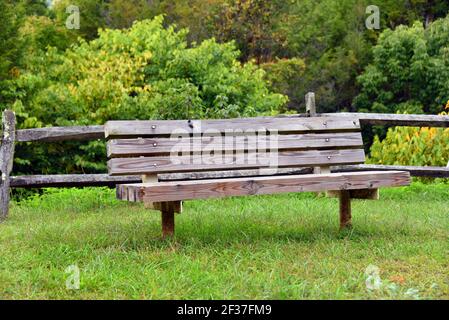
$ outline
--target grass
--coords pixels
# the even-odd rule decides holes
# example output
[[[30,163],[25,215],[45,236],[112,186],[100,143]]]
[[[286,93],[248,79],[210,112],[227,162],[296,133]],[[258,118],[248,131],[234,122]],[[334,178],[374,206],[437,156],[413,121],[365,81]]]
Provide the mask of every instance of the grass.
[[[381,190],[381,201],[353,201],[353,231],[338,233],[338,203],[337,199],[319,198],[312,194],[291,194],[186,202],[183,214],[177,216],[176,239],[160,240],[160,215],[154,211],[145,210],[141,204],[132,204],[115,201],[113,191],[105,189],[84,189],[50,190],[43,196],[33,198],[12,206],[9,220],[0,225],[0,298],[7,299],[270,299],[449,299],[449,186],[445,184],[424,185],[416,182],[412,187]],[[71,274],[64,271],[73,264],[80,269],[80,290],[68,290],[65,282]],[[381,285],[371,290],[366,288],[367,270],[374,267],[379,269]]]

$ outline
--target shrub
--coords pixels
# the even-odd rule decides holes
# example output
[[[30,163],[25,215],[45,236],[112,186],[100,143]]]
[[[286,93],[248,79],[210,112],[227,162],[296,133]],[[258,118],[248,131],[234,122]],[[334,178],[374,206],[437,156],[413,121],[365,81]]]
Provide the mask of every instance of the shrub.
[[[449,15],[445,18],[436,20],[425,29],[421,23],[417,22],[411,27],[401,26],[393,30],[388,29],[382,32],[377,45],[373,49],[373,61],[358,78],[361,88],[361,92],[354,101],[355,106],[360,110],[370,110],[374,112],[387,113],[403,112],[412,113],[429,113],[436,114],[442,111],[441,107],[449,98],[449,65],[448,61],[449,48],[448,44],[449,34]]]
[[[447,166],[449,159],[449,129],[437,128],[423,128],[403,127],[389,128],[386,138],[382,142],[377,135],[371,148],[371,153],[369,162],[374,164],[397,165],[428,166]],[[449,111],[449,102],[446,108]]]

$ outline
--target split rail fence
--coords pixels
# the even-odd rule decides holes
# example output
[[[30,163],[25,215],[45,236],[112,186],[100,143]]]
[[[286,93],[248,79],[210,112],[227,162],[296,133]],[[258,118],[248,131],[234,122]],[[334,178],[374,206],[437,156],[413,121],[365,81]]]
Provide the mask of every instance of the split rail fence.
[[[91,140],[104,139],[104,126],[86,126],[54,127],[16,130],[16,123],[15,114],[9,110],[5,110],[2,115],[2,122],[3,128],[0,152],[0,170],[2,174],[0,184],[0,221],[7,217],[10,197],[10,188],[72,187],[99,186],[106,186],[113,187],[117,184],[141,182],[141,176],[110,176],[106,174],[75,174],[10,176],[13,168],[14,150],[15,143],[34,142],[39,143],[81,140],[86,141]],[[305,114],[288,115],[288,117],[329,116],[350,117],[358,117],[362,125],[408,126],[417,127],[449,127],[449,116],[358,113],[316,113],[313,93],[306,95],[307,110]],[[355,165],[331,167],[331,172],[362,171],[377,170],[388,171],[408,171],[414,177],[449,178],[449,162],[447,167],[388,166],[382,165]],[[167,174],[158,175],[161,181],[195,179],[219,178],[245,176],[258,176],[258,170],[241,170],[237,171],[207,172]],[[278,169],[279,174],[304,174],[313,172],[313,168],[303,168],[293,169]]]

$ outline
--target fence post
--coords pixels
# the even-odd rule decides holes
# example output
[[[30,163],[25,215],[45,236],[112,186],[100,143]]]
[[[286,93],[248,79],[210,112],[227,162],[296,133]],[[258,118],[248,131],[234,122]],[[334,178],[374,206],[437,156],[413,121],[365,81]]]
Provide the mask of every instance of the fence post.
[[[306,104],[306,113],[308,117],[315,117],[317,113],[316,112],[315,97],[315,93],[314,92],[310,92],[305,95]]]
[[[14,112],[10,110],[5,110],[2,115],[2,126],[3,128],[1,145],[0,152],[0,169],[1,173],[0,190],[0,204],[1,208],[0,215],[0,222],[6,219],[8,215],[9,208],[10,192],[10,174],[12,170],[13,164],[14,151],[15,137],[15,130],[16,120]]]

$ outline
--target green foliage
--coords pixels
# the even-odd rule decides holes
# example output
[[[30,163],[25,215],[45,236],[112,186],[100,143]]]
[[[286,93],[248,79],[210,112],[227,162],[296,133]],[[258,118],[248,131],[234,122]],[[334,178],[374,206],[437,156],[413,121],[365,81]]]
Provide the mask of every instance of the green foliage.
[[[393,165],[431,166],[446,166],[449,161],[449,129],[435,128],[425,128],[400,127],[393,129],[389,129],[386,138],[382,141],[376,136],[373,144],[371,148],[370,163],[376,164]]]
[[[308,0],[286,1],[234,0],[182,0],[171,2],[156,0],[149,2],[145,0],[120,1],[116,0],[60,0],[55,4],[56,24],[63,26],[68,15],[65,11],[67,4],[79,5],[81,14],[81,30],[70,30],[72,37],[80,36],[86,39],[93,39],[98,36],[97,27],[105,27],[113,29],[130,27],[134,21],[150,18],[162,13],[166,15],[166,22],[170,24],[175,23],[181,28],[189,28],[191,32],[186,37],[189,43],[198,42],[214,37],[220,42],[234,41],[241,54],[239,58],[242,62],[254,59],[257,64],[271,64],[284,59],[298,58],[304,60],[306,67],[301,78],[291,79],[287,85],[296,90],[288,90],[290,101],[288,109],[304,110],[303,95],[309,91],[315,91],[317,95],[317,106],[319,111],[328,112],[344,110],[369,109],[376,102],[372,96],[358,98],[355,104],[352,99],[360,94],[356,79],[371,60],[371,49],[378,39],[379,31],[370,31],[365,28],[366,7],[373,3],[368,0]],[[418,20],[427,26],[440,17],[444,17],[449,10],[449,3],[444,0],[379,0],[375,3],[381,10],[381,29],[397,27],[401,24],[409,25]],[[409,106],[400,106],[401,109],[415,110],[420,108],[419,103],[411,102]],[[382,103],[374,108],[382,109]]]
[[[13,106],[22,127],[64,126],[78,124],[102,124],[111,119],[174,119],[242,117],[277,113],[287,101],[286,96],[270,92],[264,78],[264,71],[249,63],[243,65],[237,60],[239,53],[232,43],[219,44],[213,39],[188,47],[186,42],[187,30],[176,31],[174,27],[163,28],[163,17],[135,23],[132,28],[125,30],[99,30],[99,38],[88,42],[83,40],[63,53],[52,47],[16,81],[17,98]],[[88,149],[76,151],[84,156],[75,157],[71,150],[65,151],[62,157],[52,158],[53,151],[59,155],[62,147],[49,148],[45,160],[37,155],[31,159],[24,154],[31,149],[18,150],[17,163],[46,170],[75,171],[96,171],[104,167],[104,151],[98,143],[91,143]]]
[[[225,1],[216,14],[214,22],[215,30],[214,35],[219,39],[223,41],[235,40],[238,46],[243,52],[242,58],[245,60],[254,59],[259,63],[272,60],[274,54],[279,51],[279,47],[282,40],[276,30],[276,25],[280,18],[280,12],[285,5],[282,1],[246,0],[232,0]]]
[[[0,107],[3,107],[5,100],[4,96],[7,89],[7,84],[6,80],[11,78],[18,71],[12,68],[17,65],[20,58],[20,49],[18,41],[18,33],[20,17],[15,10],[11,1],[2,0],[4,1],[0,1],[0,21],[2,21],[0,36]]]
[[[385,139],[382,142],[377,135],[371,148],[371,152],[369,162],[374,164],[395,165],[428,166],[440,166],[445,167],[449,162],[449,129],[437,128],[423,128],[403,127],[389,128]],[[447,108],[449,111],[449,102]]]
[[[19,36],[23,43],[21,47],[23,57],[20,63],[21,69],[27,69],[40,64],[48,46],[63,50],[69,47],[72,43],[76,41],[75,37],[65,26],[55,23],[55,21],[46,16],[31,15],[25,18],[19,30]]]
[[[266,72],[266,79],[270,82],[272,90],[283,94],[290,97],[296,97],[297,85],[303,79],[306,67],[304,60],[297,58],[292,58],[290,59],[276,59],[275,61],[262,64],[261,66]],[[288,106],[292,110],[296,104],[302,103],[303,97],[301,97],[301,102],[299,101],[290,99]]]
[[[388,112],[393,113],[399,112],[418,113],[426,112],[435,114],[442,111],[443,106],[449,98],[449,41],[449,17],[438,20],[431,24],[428,29],[424,29],[421,23],[416,23],[411,27],[401,26],[394,30],[385,30],[380,37],[379,42],[373,49],[373,61],[358,79],[362,89],[360,94],[355,101],[355,106],[360,110],[368,110],[376,112]]]

